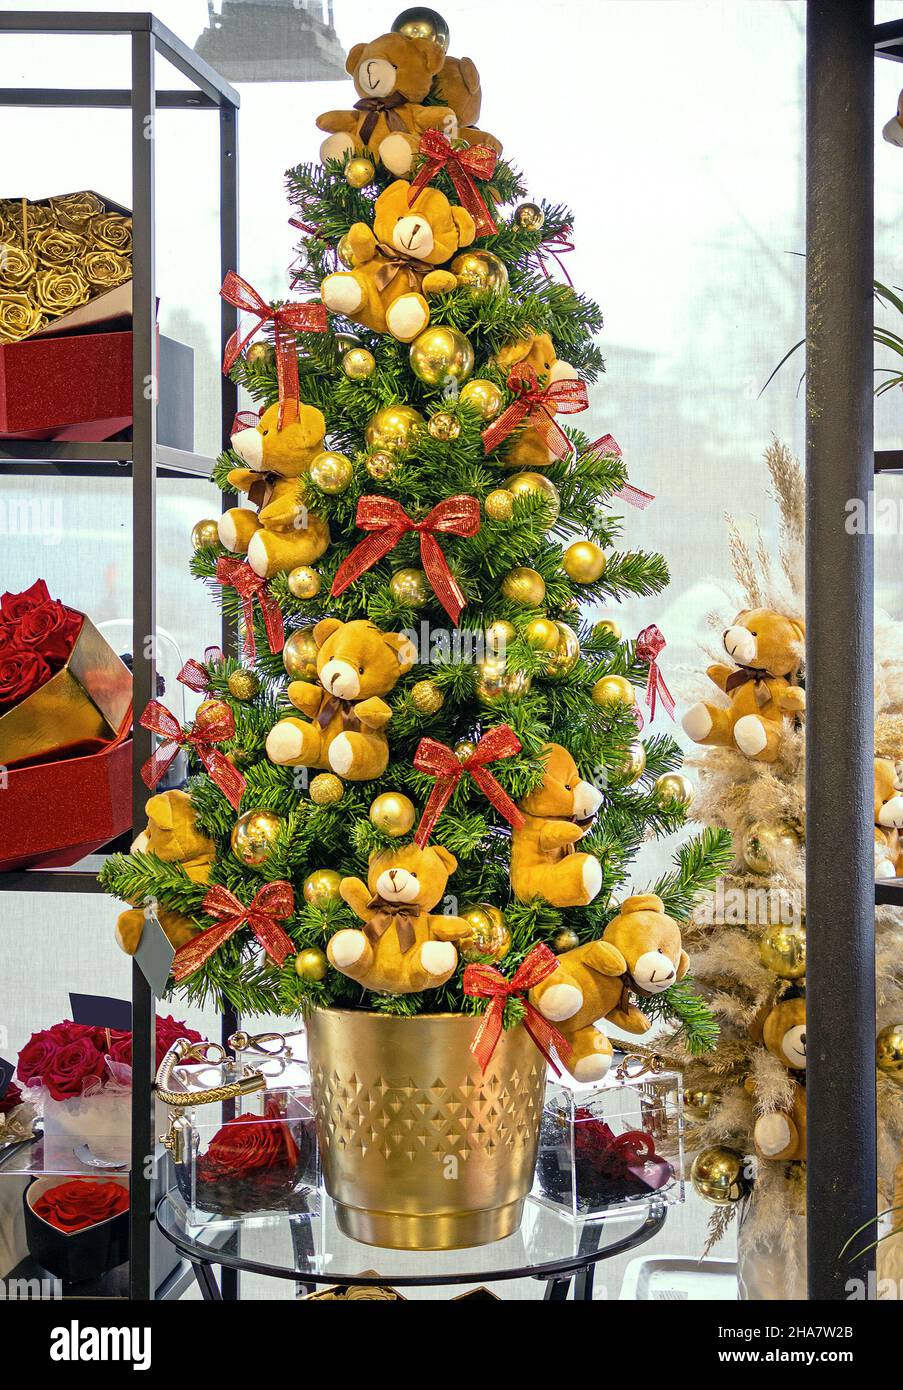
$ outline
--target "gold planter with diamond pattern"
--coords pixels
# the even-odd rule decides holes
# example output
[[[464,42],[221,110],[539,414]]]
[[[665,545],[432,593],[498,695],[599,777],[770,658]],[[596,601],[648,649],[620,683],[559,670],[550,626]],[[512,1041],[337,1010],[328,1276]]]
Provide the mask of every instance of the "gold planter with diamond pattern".
[[[471,1016],[444,1014],[400,1018],[362,1010],[312,1010],[307,1019],[310,1071],[324,1179],[342,1232],[364,1243],[397,1249],[432,1250],[464,1248],[504,1238],[517,1229],[532,1182],[545,1089],[546,1061],[522,1026],[504,1031],[484,1075],[469,1048],[477,1021]]]

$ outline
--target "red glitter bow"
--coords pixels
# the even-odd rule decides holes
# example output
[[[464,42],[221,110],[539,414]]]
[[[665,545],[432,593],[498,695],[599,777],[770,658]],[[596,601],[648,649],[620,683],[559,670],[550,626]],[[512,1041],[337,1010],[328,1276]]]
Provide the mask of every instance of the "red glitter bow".
[[[235,415],[230,430],[230,437],[243,430],[257,427],[264,409],[262,406],[259,411],[248,410],[238,411]]]
[[[481,1018],[469,1047],[484,1072],[502,1035],[505,1006],[508,999],[514,997],[522,999],[525,1009],[524,1027],[557,1075],[562,1074],[552,1055],[553,1046],[559,1058],[566,1062],[571,1052],[570,1046],[560,1032],[525,997],[528,992],[558,968],[558,959],[547,945],[540,943],[535,946],[509,981],[493,965],[471,964],[464,969],[463,992],[473,997],[490,999],[490,1004]]]
[[[290,883],[281,880],[266,884],[257,892],[249,906],[245,907],[233,893],[221,885],[213,885],[203,899],[202,909],[217,922],[177,949],[172,966],[173,977],[179,982],[199,969],[221,945],[243,926],[248,925],[269,957],[279,965],[295,950],[292,941],[278,923],[290,917],[294,910],[294,895]]]
[[[239,326],[230,336],[224,352],[223,371],[228,373],[253,336],[268,322],[273,322],[275,337],[275,350],[280,407],[278,424],[281,429],[284,423],[286,402],[299,403],[300,397],[297,352],[297,334],[303,332],[325,332],[328,318],[325,306],[319,303],[294,303],[277,307],[267,303],[250,284],[231,270],[225,278],[219,294],[229,303],[252,315],[256,321],[249,327]]]
[[[513,369],[507,380],[508,388],[519,396],[482,434],[486,454],[497,448],[520,425],[526,421],[536,430],[555,457],[562,460],[568,457],[572,448],[570,440],[555,419],[555,413],[573,414],[588,408],[587,386],[582,380],[566,379],[555,382],[546,388],[540,387],[536,373],[530,365],[522,364]]]
[[[520,751],[521,743],[514,731],[506,723],[489,730],[480,740],[471,756],[462,762],[450,748],[430,738],[422,738],[413,760],[413,767],[436,778],[414,840],[422,849],[426,845],[439,817],[450,799],[462,775],[468,773],[493,806],[517,830],[524,825],[524,816],[497,781],[486,765],[499,759],[513,756]]]
[[[331,594],[336,597],[394,548],[406,533],[419,533],[422,565],[437,597],[453,623],[457,623],[466,602],[465,596],[450,570],[435,533],[471,537],[479,530],[481,522],[480,507],[476,497],[462,494],[447,498],[432,509],[421,522],[413,522],[396,499],[378,495],[365,496],[359,499],[356,517],[357,527],[373,533],[360,542],[340,566],[334,578]]]
[[[220,648],[212,646],[205,649],[203,665],[192,658],[185,662],[177,677],[178,681],[196,693],[206,693],[210,687],[210,682],[208,669],[209,665],[222,663],[225,659],[224,654]]]
[[[675,701],[665,682],[658,665],[657,658],[666,645],[663,635],[656,625],[652,624],[640,632],[636,641],[636,652],[638,659],[649,664],[649,672],[647,682],[647,705],[649,709],[650,721],[654,719],[658,697],[672,719],[675,711]]]
[[[478,236],[494,235],[498,229],[474,181],[475,177],[484,180],[491,178],[495,171],[498,155],[486,145],[476,145],[467,149],[455,150],[446,135],[439,131],[431,129],[422,134],[418,152],[427,160],[412,181],[408,201],[412,207],[421,190],[443,170],[447,172],[458,195],[461,205],[472,215]]]
[[[280,607],[269,591],[266,581],[238,556],[222,556],[217,563],[216,578],[220,584],[234,587],[242,600],[245,629],[245,650],[249,659],[253,660],[256,655],[256,643],[254,633],[254,599],[258,600],[270,648],[275,653],[281,652],[285,644],[283,620]]]
[[[651,502],[655,500],[654,496],[640,489],[629,483],[625,483],[611,495],[625,501],[641,510],[645,510]],[[618,457],[622,457],[622,451],[618,443],[610,433],[599,439],[589,446],[589,452],[597,452]]]
[[[222,702],[201,708],[190,730],[185,730],[168,709],[157,700],[152,700],[147,706],[139,721],[141,725],[166,739],[142,765],[141,776],[151,790],[157,785],[183,746],[192,748],[230,804],[237,810],[245,787],[245,778],[215,745],[235,735],[235,721],[233,711]]]
[[[575,250],[575,244],[568,239],[571,234],[571,228],[565,228],[562,232],[548,238],[541,242],[534,254],[536,260],[542,272],[548,280],[552,278],[546,264],[546,260],[550,257],[555,260],[569,286],[573,286],[573,281],[561,258],[562,256]]]

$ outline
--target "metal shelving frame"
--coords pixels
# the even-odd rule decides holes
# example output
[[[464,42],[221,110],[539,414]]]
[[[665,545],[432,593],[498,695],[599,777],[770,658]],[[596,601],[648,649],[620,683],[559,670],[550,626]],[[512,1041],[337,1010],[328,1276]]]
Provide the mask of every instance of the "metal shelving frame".
[[[132,488],[132,601],[134,644],[134,708],[142,711],[156,690],[155,642],[148,640],[156,631],[156,491],[158,478],[210,478],[214,459],[157,444],[156,405],[145,384],[156,379],[155,172],[154,122],[157,109],[218,111],[220,244],[221,275],[238,266],[237,91],[150,13],[0,12],[0,34],[128,37],[131,51],[131,86],[128,90],[0,88],[0,106],[74,108],[129,108],[131,116],[133,240],[133,436],[131,442],[77,443],[0,441],[0,474],[46,477],[131,478]],[[153,1103],[155,997],[139,968],[132,965],[133,1048],[130,1240],[130,1298],[146,1300],[163,1293],[152,1266],[153,1197],[150,1160],[155,1150]],[[99,893],[94,862],[68,870],[29,871],[0,875],[0,891]],[[147,791],[139,771],[152,749],[152,734],[135,724],[131,819],[135,828],[143,827]],[[222,443],[227,446],[237,404],[237,387],[223,377],[221,401]],[[191,88],[156,91],[156,57],[160,56],[188,80]],[[221,333],[223,346],[236,324],[236,310],[222,302]],[[230,633],[223,631],[224,650],[230,648]],[[229,1032],[235,1020],[226,1019],[223,1027]]]

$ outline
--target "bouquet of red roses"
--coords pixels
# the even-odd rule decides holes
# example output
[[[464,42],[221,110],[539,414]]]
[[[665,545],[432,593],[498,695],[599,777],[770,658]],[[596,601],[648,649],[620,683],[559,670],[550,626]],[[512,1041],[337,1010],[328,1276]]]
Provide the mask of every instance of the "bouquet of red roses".
[[[51,597],[44,579],[38,579],[29,589],[17,594],[5,592],[0,599],[0,712],[18,704],[44,685],[68,660],[84,621],[82,614]]]
[[[33,1035],[18,1054],[17,1073],[24,1086],[42,1086],[54,1100],[63,1101],[96,1093],[105,1086],[114,1085],[122,1087],[130,1076],[132,1060],[132,1034],[128,1031],[116,1030],[64,1021]],[[156,1019],[156,1061],[157,1067],[173,1041],[181,1037],[191,1042],[203,1042],[202,1035],[171,1017]]]

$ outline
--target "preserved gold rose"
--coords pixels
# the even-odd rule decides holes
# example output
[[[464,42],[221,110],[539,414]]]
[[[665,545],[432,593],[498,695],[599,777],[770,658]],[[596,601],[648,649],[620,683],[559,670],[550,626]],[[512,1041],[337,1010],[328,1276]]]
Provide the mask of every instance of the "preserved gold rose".
[[[19,239],[30,241],[32,234],[42,228],[53,224],[52,212],[46,204],[32,203],[25,199],[10,199],[0,205],[0,215],[16,228]]]
[[[36,261],[32,252],[26,250],[18,244],[0,240],[0,287],[16,289],[26,286],[35,274],[36,268]]]
[[[91,286],[96,290],[105,290],[113,288],[131,278],[132,271],[128,258],[113,251],[98,250],[89,252],[84,256],[80,269]]]
[[[43,324],[45,320],[41,311],[27,295],[18,292],[4,291],[0,296],[0,344],[20,341],[38,330]]]
[[[103,202],[96,194],[86,191],[50,198],[50,205],[59,225],[68,229],[82,231],[89,220],[105,211]]]
[[[60,269],[52,268],[42,270],[36,275],[32,292],[35,303],[48,317],[58,317],[87,302],[90,297],[90,287],[78,270],[71,268]]]
[[[116,213],[105,213],[92,219],[88,225],[87,237],[94,249],[110,249],[123,254],[130,254],[132,242],[132,218]]]
[[[29,245],[37,257],[39,263],[43,266],[54,268],[70,265],[80,259],[85,254],[86,244],[82,237],[62,227],[49,226],[38,230],[30,240]]]

